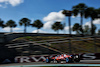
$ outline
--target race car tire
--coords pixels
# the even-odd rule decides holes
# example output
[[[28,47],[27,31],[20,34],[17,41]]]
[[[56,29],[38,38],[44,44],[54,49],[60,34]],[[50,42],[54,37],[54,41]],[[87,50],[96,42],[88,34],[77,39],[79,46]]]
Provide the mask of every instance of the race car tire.
[[[74,55],[74,61],[76,62],[80,62],[80,58],[77,54],[75,57]]]
[[[73,61],[77,62],[80,62],[80,59],[76,59]]]
[[[46,63],[50,63],[50,59],[48,58],[46,58]]]
[[[72,63],[73,63],[73,58],[70,58],[69,56],[69,61],[67,62]]]
[[[59,60],[57,60],[57,63],[61,63],[61,61]]]
[[[69,61],[69,58],[66,58],[66,63],[70,62]]]

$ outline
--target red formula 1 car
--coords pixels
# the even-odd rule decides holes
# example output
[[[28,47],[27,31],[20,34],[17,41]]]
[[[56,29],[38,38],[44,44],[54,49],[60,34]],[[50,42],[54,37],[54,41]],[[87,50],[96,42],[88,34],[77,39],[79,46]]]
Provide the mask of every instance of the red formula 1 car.
[[[66,61],[66,63],[77,62],[81,61],[80,60],[80,59],[79,55],[72,55],[64,54],[60,54],[62,55],[58,55],[47,57],[45,61],[47,62],[45,63],[50,63],[52,61],[57,61],[57,63],[60,63],[62,61]]]

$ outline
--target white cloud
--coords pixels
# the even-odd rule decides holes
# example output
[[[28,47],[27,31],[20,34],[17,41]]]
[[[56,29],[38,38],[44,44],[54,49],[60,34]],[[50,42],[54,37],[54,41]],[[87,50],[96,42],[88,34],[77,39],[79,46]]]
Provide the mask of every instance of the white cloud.
[[[39,29],[39,33],[48,33],[44,31],[43,31]],[[37,30],[33,30],[35,31],[32,31],[32,33],[37,33]]]
[[[93,24],[100,24],[100,19],[95,19],[94,21],[93,19]],[[84,24],[87,25],[91,28],[91,21],[87,22]]]
[[[3,30],[7,32],[11,31],[10,30],[10,27],[6,27],[1,30]],[[13,31],[17,31],[22,29],[19,28],[13,28],[12,27]]]
[[[70,30],[69,29],[69,26],[68,26],[63,29],[66,31]]]
[[[48,14],[48,16],[43,18],[44,21],[62,21],[66,18],[65,17],[62,13],[62,11],[58,11],[60,12],[52,12]]]
[[[70,30],[69,29],[69,26],[67,26],[63,29],[66,31]],[[72,25],[71,28],[73,27]]]
[[[0,0],[0,4],[1,2],[0,6],[3,2],[5,4],[1,6],[0,7],[5,7],[9,4],[13,5],[11,6],[16,6],[24,2],[24,0]]]
[[[75,18],[75,16],[72,16],[72,18]]]
[[[65,16],[61,13],[63,12],[61,11],[57,12],[52,12],[48,14],[49,15],[45,17],[44,16],[43,21],[47,21],[46,22],[43,27],[45,29],[51,29],[52,24],[57,21],[61,22],[65,20]]]
[[[90,22],[86,22],[84,26],[83,24],[83,28],[85,25],[89,25],[87,26],[91,27],[91,23]]]
[[[45,23],[43,27],[45,29],[51,29],[51,25],[52,26],[54,22],[53,21],[49,21]]]
[[[95,24],[100,24],[100,19],[96,19],[92,22]]]

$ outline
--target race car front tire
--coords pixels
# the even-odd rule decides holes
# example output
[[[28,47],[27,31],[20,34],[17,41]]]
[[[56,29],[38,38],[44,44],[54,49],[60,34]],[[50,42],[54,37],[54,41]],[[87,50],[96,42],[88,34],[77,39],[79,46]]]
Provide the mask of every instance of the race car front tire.
[[[80,59],[76,59],[73,61],[77,62],[80,62]]]
[[[76,62],[80,62],[80,58],[77,54],[75,57],[74,55],[74,61]]]

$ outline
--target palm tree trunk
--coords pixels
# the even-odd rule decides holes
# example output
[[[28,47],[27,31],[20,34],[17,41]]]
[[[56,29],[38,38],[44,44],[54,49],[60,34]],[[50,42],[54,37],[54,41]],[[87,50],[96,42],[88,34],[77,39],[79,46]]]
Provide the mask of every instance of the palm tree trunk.
[[[37,27],[37,33],[39,33],[39,29]]]
[[[12,34],[12,27],[10,27],[10,31]]]
[[[81,25],[83,31],[83,16],[81,14]],[[82,35],[84,35],[84,32],[82,32]]]
[[[59,34],[59,30],[57,30],[57,34]]]
[[[93,34],[93,19],[91,17],[91,37]]]
[[[76,29],[76,34],[79,35],[78,29],[77,31]]]
[[[26,26],[24,26],[24,33],[26,33]]]
[[[66,22],[64,22],[64,29],[66,25]],[[64,34],[67,34],[65,32],[65,28],[64,30],[63,28]]]
[[[68,17],[69,25],[69,34],[71,37],[71,23],[70,16]]]

